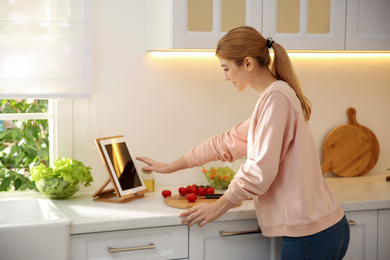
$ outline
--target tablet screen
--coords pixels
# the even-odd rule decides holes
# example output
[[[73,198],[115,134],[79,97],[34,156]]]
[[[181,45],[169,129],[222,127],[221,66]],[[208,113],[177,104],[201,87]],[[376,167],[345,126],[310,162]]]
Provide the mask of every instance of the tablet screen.
[[[110,138],[97,139],[97,142],[100,146],[103,153],[102,156],[104,156],[111,175],[115,182],[116,187],[121,196],[126,195],[130,193],[136,193],[139,191],[147,189],[140,176],[136,166],[133,160],[130,152],[123,137],[119,136]]]
[[[122,142],[120,143],[108,144],[104,145],[111,161],[120,185],[121,189],[124,190],[133,189],[131,188],[142,186],[141,180],[137,173],[136,169],[129,152],[127,148],[126,143]]]

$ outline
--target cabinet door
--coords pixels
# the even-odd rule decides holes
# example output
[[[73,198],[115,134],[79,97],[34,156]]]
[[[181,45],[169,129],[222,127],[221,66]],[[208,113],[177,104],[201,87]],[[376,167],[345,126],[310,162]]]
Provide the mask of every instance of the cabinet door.
[[[390,209],[388,210],[379,210],[378,214],[378,260],[385,260],[390,258],[390,248],[389,244],[390,238]]]
[[[348,250],[346,255],[344,259],[356,260],[363,259],[369,260],[373,259],[377,259],[377,213],[376,209],[371,211],[365,211],[347,212],[346,216],[350,223],[351,238]]]
[[[76,235],[71,235],[71,260],[106,259],[126,259],[139,260],[178,259],[184,259],[188,258],[188,226],[172,226],[170,227],[152,228],[121,231],[96,233]]]
[[[242,232],[251,231],[256,231],[258,227],[257,220],[252,220],[231,221],[221,222],[212,222],[201,228],[197,226],[192,226],[190,229],[190,237],[189,242],[190,252],[189,259],[194,260],[213,260],[217,259],[232,260],[243,259],[247,260],[256,259],[256,260],[263,259],[269,260],[271,256],[271,239],[269,238],[263,237],[261,233],[256,233],[242,234]]]
[[[249,25],[254,27],[260,31],[262,18],[262,0],[146,0],[146,50],[176,49],[215,49],[219,40],[226,32],[235,27],[242,25]]]
[[[345,20],[346,0],[263,0],[263,35],[266,37],[271,37],[286,49],[291,50],[344,50]]]
[[[390,0],[347,0],[347,13],[346,36],[346,50],[390,50]]]

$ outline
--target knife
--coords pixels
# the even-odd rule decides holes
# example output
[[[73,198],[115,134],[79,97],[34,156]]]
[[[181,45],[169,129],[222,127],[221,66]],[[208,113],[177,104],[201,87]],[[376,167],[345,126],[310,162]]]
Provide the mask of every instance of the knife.
[[[223,194],[205,194],[205,199],[216,199],[220,198]]]
[[[198,194],[197,198],[200,199],[218,199],[224,194],[205,194],[205,196],[199,196]],[[170,200],[186,200],[186,196],[174,195],[175,196],[170,196],[166,198],[165,199],[165,200],[169,199]]]

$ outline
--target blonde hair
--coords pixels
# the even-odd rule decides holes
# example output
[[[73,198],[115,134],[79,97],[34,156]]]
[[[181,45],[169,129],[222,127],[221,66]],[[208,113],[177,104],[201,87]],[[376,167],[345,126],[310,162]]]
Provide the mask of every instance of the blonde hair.
[[[290,87],[294,90],[301,103],[306,122],[310,119],[311,111],[311,104],[307,97],[303,93],[300,83],[293,69],[292,64],[286,51],[282,46],[275,42],[266,40],[257,30],[249,26],[241,26],[231,30],[224,36],[220,40],[217,45],[216,54],[220,58],[233,61],[239,66],[243,64],[245,58],[250,57],[254,58],[260,66],[270,66],[271,60],[268,47],[272,47],[274,50],[274,57],[270,71],[278,80],[282,80],[288,83]]]

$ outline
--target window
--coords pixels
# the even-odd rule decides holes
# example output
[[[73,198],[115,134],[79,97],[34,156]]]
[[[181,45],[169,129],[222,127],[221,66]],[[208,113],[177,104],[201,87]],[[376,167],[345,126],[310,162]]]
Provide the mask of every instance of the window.
[[[0,104],[0,191],[14,190],[32,188],[35,186],[29,181],[29,169],[33,166],[43,163],[49,164],[50,158],[49,127],[50,114],[48,112],[48,100],[22,99],[1,99]]]
[[[8,190],[12,185],[15,189],[25,188],[29,175],[25,171],[28,167],[41,161],[49,163],[61,152],[60,156],[72,157],[72,103],[74,98],[92,98],[92,55],[90,21],[90,0],[68,0],[64,1],[52,0],[5,0],[0,2],[0,104],[2,108],[0,116],[0,190]],[[13,141],[16,145],[10,145]]]

